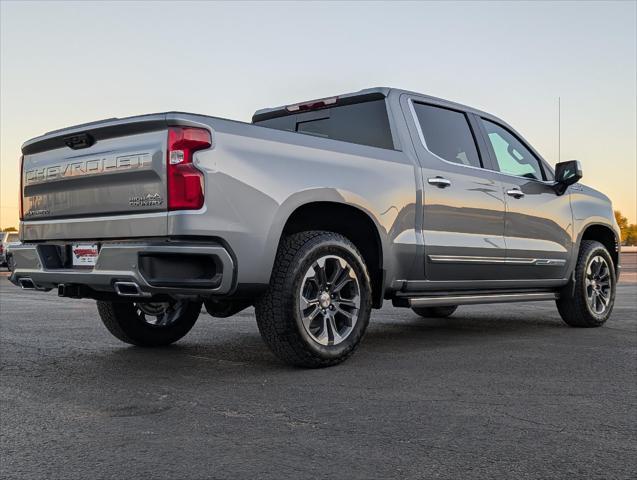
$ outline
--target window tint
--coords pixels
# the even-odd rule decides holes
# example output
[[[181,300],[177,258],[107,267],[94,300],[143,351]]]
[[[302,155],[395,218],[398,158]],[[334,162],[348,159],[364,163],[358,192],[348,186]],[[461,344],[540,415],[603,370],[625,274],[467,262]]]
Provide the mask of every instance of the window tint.
[[[542,172],[539,161],[518,139],[505,129],[494,123],[487,120],[481,119],[488,136],[489,140],[493,148],[498,165],[501,172],[523,177],[541,180],[543,179]]]
[[[327,109],[284,116],[255,122],[256,125],[283,130],[294,131],[304,134],[382,148],[390,149],[394,148],[385,101],[382,99],[334,107]]]
[[[429,151],[450,162],[477,167],[482,167],[473,135],[466,117],[463,113],[448,109],[415,103],[414,107]]]

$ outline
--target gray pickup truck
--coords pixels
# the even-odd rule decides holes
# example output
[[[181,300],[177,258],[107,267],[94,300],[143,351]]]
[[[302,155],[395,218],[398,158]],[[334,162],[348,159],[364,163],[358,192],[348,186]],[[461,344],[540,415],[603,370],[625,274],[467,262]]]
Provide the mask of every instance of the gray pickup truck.
[[[61,297],[95,299],[100,317],[110,332],[122,341],[141,346],[167,345],[180,339],[192,328],[204,305],[212,317],[228,317],[253,304],[261,336],[276,355],[288,363],[309,367],[333,366],[351,355],[362,339],[373,308],[380,308],[385,298],[424,317],[448,317],[459,305],[553,300],[567,325],[582,327],[602,326],[612,311],[619,269],[619,232],[608,197],[578,182],[583,175],[578,161],[561,162],[554,170],[513,128],[495,116],[455,103],[399,89],[373,88],[354,93],[257,111],[251,124],[195,114],[173,112],[106,120],[54,131],[26,142],[22,147],[21,202],[21,244],[13,250],[15,269],[9,280],[23,288],[47,291],[56,287]]]

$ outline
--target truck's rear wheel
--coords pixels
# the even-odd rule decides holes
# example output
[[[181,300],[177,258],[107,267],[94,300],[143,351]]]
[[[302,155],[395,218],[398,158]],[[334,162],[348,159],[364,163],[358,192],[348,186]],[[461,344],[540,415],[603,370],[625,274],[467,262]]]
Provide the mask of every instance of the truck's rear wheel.
[[[612,259],[606,248],[600,243],[596,241],[584,240],[581,245],[573,279],[560,293],[560,297],[556,302],[561,318],[569,325],[575,327],[597,327],[603,325],[610,316],[614,304],[616,285],[616,278]]]
[[[360,343],[368,324],[371,311],[371,289],[369,275],[362,257],[354,245],[342,235],[321,231],[310,231],[292,235],[283,239],[277,253],[269,288],[254,306],[259,330],[265,342],[276,355],[286,362],[294,365],[313,368],[330,366],[341,362],[351,355]]]
[[[6,263],[7,269],[11,272],[13,272],[15,268],[15,263],[13,258],[12,255],[8,255],[6,258]]]
[[[425,318],[446,318],[450,316],[457,310],[458,306],[445,306],[443,307],[412,307],[412,311],[418,315]]]
[[[139,346],[150,347],[167,345],[177,341],[187,334],[195,323],[201,311],[201,302],[194,302],[182,300],[175,302],[150,303],[97,301],[97,306],[100,317],[109,332],[121,341]]]

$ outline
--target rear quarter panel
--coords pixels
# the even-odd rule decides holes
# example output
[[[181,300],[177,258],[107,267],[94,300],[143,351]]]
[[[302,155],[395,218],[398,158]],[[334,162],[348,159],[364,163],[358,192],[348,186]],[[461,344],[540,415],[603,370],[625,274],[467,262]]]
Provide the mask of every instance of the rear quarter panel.
[[[383,247],[383,266],[389,279],[403,275],[405,270],[413,267],[413,259],[417,252],[415,226],[416,187],[414,165],[403,152],[358,145],[218,119],[211,118],[207,121],[214,132],[212,149],[195,154],[194,163],[205,173],[206,204],[202,210],[195,212],[171,212],[168,217],[168,235],[185,235],[218,236],[227,242],[237,257],[239,284],[268,284],[280,237],[287,219],[298,207],[311,202],[333,202],[351,205],[366,213],[376,225]]]

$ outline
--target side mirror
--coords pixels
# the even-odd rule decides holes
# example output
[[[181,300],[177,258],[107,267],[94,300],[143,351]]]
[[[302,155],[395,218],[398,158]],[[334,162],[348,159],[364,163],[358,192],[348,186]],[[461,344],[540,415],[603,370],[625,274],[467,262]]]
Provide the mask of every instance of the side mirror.
[[[578,182],[583,176],[580,162],[576,160],[572,160],[570,161],[562,162],[557,164],[555,170],[555,189],[557,194],[561,195],[566,191],[567,187]]]

